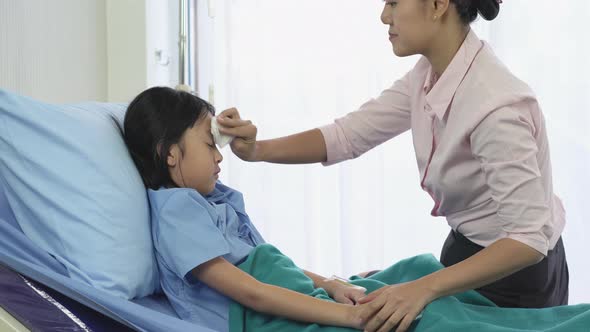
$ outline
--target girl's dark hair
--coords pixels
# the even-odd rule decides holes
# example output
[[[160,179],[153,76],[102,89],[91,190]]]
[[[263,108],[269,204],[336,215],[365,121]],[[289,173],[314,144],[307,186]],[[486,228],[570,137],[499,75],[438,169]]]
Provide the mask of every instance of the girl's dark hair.
[[[124,121],[124,139],[128,149],[146,187],[153,189],[158,189],[163,186],[176,186],[171,179],[167,163],[167,157],[171,146],[178,143],[186,130],[193,127],[199,120],[205,117],[208,113],[215,114],[214,107],[202,99],[187,92],[179,91],[166,87],[153,87],[142,92],[130,103],[127,109]]]
[[[499,11],[499,0],[451,0],[452,3],[454,3],[458,13],[461,20],[464,24],[469,24],[473,22],[478,17],[478,13],[485,19],[489,21],[494,19],[498,15]]]

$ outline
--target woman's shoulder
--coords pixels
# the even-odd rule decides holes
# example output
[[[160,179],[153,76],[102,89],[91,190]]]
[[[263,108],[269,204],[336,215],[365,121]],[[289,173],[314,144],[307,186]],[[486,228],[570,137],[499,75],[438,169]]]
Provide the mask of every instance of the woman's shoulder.
[[[516,76],[496,55],[490,45],[484,42],[484,46],[474,60],[470,69],[465,77],[463,86],[468,90],[471,95],[493,103],[513,103],[521,101],[525,99],[536,99],[536,96],[528,84]]]
[[[484,46],[475,58],[455,94],[454,103],[455,113],[459,114],[463,122],[468,124],[467,127],[475,127],[493,112],[509,109],[536,110],[540,111],[536,95],[529,86],[510,71],[494,53],[490,46],[484,42]]]
[[[463,126],[469,128],[469,133],[480,125],[484,119],[494,120],[490,116],[493,112],[498,116],[504,116],[508,110],[528,113],[529,112],[541,112],[536,95],[526,82],[515,76],[494,53],[491,47],[486,42],[474,60],[455,94],[454,105],[456,118],[462,119]]]

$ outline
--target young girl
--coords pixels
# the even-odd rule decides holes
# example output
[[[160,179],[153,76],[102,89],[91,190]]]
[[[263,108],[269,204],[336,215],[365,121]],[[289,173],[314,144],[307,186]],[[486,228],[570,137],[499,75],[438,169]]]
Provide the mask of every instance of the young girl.
[[[290,319],[327,325],[362,328],[358,313],[361,306],[352,306],[353,302],[364,296],[364,289],[352,286],[305,271],[316,287],[324,288],[339,304],[321,300],[283,288],[259,282],[235,266],[245,260],[252,249],[265,242],[246,214],[241,194],[217,181],[222,157],[215,144],[211,131],[211,121],[214,111],[213,106],[192,94],[163,87],[155,87],[142,92],[129,105],[124,122],[125,141],[147,188],[151,207],[152,233],[163,289],[178,315],[183,319],[220,331],[228,331],[228,312],[231,299],[257,311]],[[235,142],[235,144],[248,144],[248,142]]]

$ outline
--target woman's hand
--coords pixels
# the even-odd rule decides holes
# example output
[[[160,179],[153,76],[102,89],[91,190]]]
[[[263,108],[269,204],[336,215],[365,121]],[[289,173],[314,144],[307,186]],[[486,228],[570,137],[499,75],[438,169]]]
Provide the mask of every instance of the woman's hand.
[[[248,120],[242,120],[237,109],[235,108],[230,108],[220,113],[217,117],[218,122],[220,126],[219,130],[221,134],[231,135],[235,137],[230,144],[232,150],[234,154],[244,161],[257,161],[257,146],[256,142],[257,128]]]
[[[338,280],[332,279],[327,279],[324,283],[323,287],[332,299],[339,303],[355,305],[361,297],[365,297],[366,288],[350,284]]]
[[[420,279],[416,281],[388,286],[386,286],[370,294],[364,298],[360,299],[358,303],[362,304],[361,315],[365,331],[374,331],[383,332],[390,331],[397,326],[396,332],[405,332],[414,320],[424,308],[428,304],[436,298],[435,294]]]

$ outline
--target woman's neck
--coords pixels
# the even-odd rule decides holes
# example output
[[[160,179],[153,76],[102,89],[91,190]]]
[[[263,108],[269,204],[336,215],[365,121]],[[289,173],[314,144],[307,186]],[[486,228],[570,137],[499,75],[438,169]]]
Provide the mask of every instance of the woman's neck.
[[[464,27],[461,26],[459,29],[450,29],[438,35],[431,47],[424,55],[430,62],[437,77],[441,77],[444,72],[460,48],[468,34],[470,30],[470,26]]]

